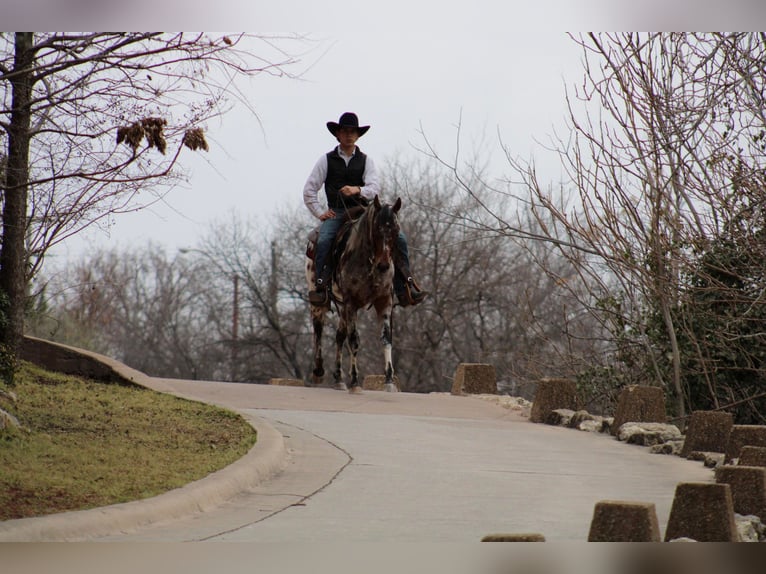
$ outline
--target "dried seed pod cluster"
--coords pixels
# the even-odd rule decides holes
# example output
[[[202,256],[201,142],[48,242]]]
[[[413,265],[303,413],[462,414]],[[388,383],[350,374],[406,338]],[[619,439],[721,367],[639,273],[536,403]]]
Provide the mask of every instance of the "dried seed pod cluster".
[[[192,150],[202,149],[208,152],[209,148],[205,138],[203,130],[200,128],[193,128],[186,131],[182,143]]]
[[[143,119],[128,126],[122,126],[117,129],[117,143],[125,143],[132,148],[135,153],[142,139],[145,138],[149,147],[156,147],[163,154],[165,153],[167,146],[163,131],[167,122],[164,118],[150,117]]]

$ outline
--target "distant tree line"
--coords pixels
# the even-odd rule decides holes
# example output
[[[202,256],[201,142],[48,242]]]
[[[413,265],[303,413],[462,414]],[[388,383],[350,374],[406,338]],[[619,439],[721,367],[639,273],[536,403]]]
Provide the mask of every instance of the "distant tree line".
[[[565,176],[553,186],[530,160],[520,159],[500,140],[511,172],[503,182],[489,177],[477,162],[463,159],[460,148],[448,159],[433,150],[426,136],[420,161],[391,161],[385,170],[384,199],[403,198],[401,221],[411,245],[415,273],[432,296],[423,306],[395,311],[394,361],[404,389],[419,392],[447,390],[459,362],[486,362],[495,365],[500,384],[521,396],[542,376],[573,377],[587,406],[608,410],[625,384],[656,385],[666,390],[669,416],[681,421],[695,410],[727,410],[742,424],[766,423],[766,243],[763,207],[766,201],[766,33],[573,35],[582,50],[583,77],[567,88],[568,124],[549,144]],[[104,252],[48,278],[29,322],[35,333],[103,351],[151,374],[261,382],[279,375],[307,380],[311,354],[303,259],[306,235],[314,222],[302,210],[284,214],[272,228],[234,215],[212,226],[209,235],[185,253],[166,253],[156,245],[130,253]],[[361,373],[377,373],[382,363],[374,329],[362,331]]]
[[[275,376],[310,380],[312,346],[304,266],[306,238],[314,222],[302,208],[281,214],[273,228],[236,214],[211,224],[206,236],[193,247],[171,254],[159,245],[97,252],[60,270],[41,281],[39,303],[29,322],[29,333],[105,353],[153,376],[264,382]],[[530,385],[542,376],[571,376],[593,351],[596,325],[576,309],[577,301],[562,286],[562,281],[576,282],[566,261],[542,244],[522,246],[466,225],[466,220],[481,217],[480,208],[469,198],[461,197],[451,179],[428,164],[392,163],[385,171],[384,200],[402,197],[401,225],[407,234],[418,279],[432,294],[425,304],[394,310],[394,362],[403,388],[411,392],[449,391],[456,366],[462,362],[486,362],[495,365],[500,383],[512,392],[529,394]],[[362,343],[360,366],[363,374],[378,374],[383,367],[382,354],[372,314],[361,319]],[[556,273],[540,271],[541,260]],[[334,333],[330,329],[327,343],[332,349]]]

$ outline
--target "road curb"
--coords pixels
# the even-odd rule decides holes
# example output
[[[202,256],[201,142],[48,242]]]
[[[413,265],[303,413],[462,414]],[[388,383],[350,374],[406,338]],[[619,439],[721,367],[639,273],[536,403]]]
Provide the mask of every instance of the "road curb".
[[[103,536],[130,532],[147,526],[213,509],[238,494],[253,488],[283,470],[286,464],[286,451],[282,435],[268,423],[256,417],[242,413],[258,434],[258,441],[246,455],[230,465],[199,480],[155,497],[87,510],[67,512],[46,516],[12,520],[0,522],[0,541],[8,542],[75,541],[90,540]]]
[[[154,524],[210,510],[239,494],[255,487],[282,471],[287,464],[287,453],[282,434],[263,419],[248,413],[237,411],[257,431],[257,442],[244,456],[228,466],[194,482],[151,498],[85,510],[66,512],[44,516],[11,520],[0,522],[0,541],[34,542],[49,541],[75,541],[90,540],[103,536],[129,532]],[[146,375],[109,358],[80,349],[52,344],[69,352],[75,351],[101,362],[123,377],[139,385],[162,392],[161,385]]]

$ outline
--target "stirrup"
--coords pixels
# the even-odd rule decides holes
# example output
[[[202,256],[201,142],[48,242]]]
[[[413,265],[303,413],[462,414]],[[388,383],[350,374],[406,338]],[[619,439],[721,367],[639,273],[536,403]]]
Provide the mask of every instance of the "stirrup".
[[[329,305],[330,300],[328,287],[324,286],[320,280],[314,290],[310,291],[308,295],[309,302],[313,305],[318,306],[325,306]]]
[[[401,293],[397,293],[397,298],[400,306],[405,307],[405,306],[416,305],[422,302],[427,297],[428,293],[427,291],[423,291],[410,275],[405,282],[404,289]],[[415,290],[413,293],[413,286]]]

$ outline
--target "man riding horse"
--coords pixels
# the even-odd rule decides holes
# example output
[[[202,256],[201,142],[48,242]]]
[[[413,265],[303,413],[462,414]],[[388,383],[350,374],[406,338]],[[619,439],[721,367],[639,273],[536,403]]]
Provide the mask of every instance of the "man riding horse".
[[[357,140],[369,130],[370,126],[360,126],[357,115],[349,111],[341,115],[338,122],[327,122],[327,128],[340,144],[319,158],[305,184],[303,191],[304,202],[313,215],[321,221],[315,252],[316,283],[309,295],[310,304],[317,306],[326,306],[330,304],[333,263],[329,260],[334,240],[345,219],[347,210],[365,204],[379,194],[380,189],[376,167],[372,159],[362,152],[356,144]],[[406,236],[400,231],[396,242],[394,288],[400,306],[417,305],[427,297],[427,291],[421,291],[411,275]],[[323,209],[317,193],[324,186],[327,202],[327,210]]]

